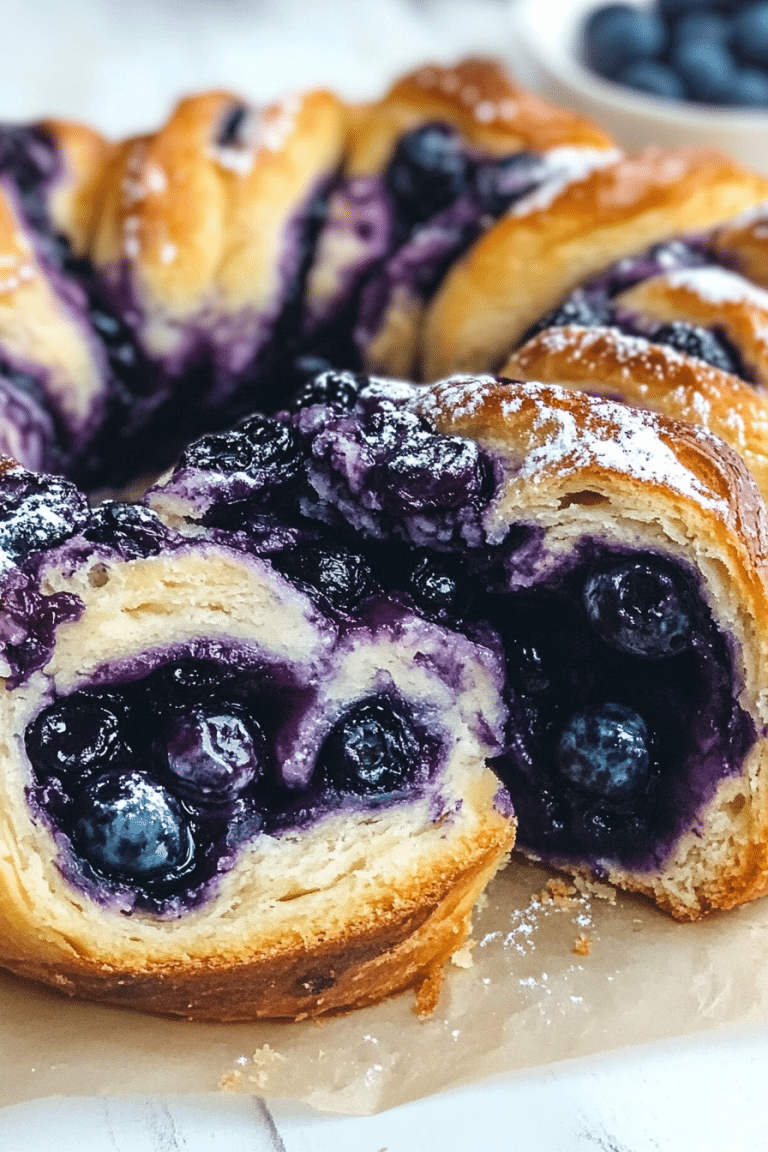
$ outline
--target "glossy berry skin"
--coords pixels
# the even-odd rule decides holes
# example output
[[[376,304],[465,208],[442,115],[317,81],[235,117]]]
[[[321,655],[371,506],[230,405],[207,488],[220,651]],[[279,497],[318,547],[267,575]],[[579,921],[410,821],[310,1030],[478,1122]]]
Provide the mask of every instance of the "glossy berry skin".
[[[413,130],[400,139],[386,173],[385,180],[403,219],[410,225],[426,220],[451,204],[468,188],[470,176],[470,164],[464,152],[462,139],[454,130],[440,123],[430,123]]]
[[[224,473],[241,471],[246,472],[250,470],[254,461],[254,453],[251,445],[244,436],[236,432],[209,433],[196,441],[185,450],[180,462],[180,467],[216,471]]]
[[[169,879],[185,867],[192,859],[193,843],[188,821],[178,800],[147,773],[139,771],[113,771],[99,778],[86,787],[77,800],[74,823],[74,844],[96,872],[116,880],[132,883],[150,882]]]
[[[409,584],[409,589],[417,606],[428,615],[440,619],[459,616],[465,607],[466,597],[465,590],[453,573],[449,572],[445,566],[430,556],[423,556],[416,563],[411,573]]]
[[[653,341],[676,349],[686,354],[704,361],[714,367],[726,372],[736,372],[736,364],[728,351],[715,335],[704,328],[677,321],[659,327],[653,334]]]
[[[590,623],[601,638],[612,647],[630,655],[652,660],[670,657],[689,647],[694,623],[683,590],[664,568],[651,562],[627,560],[610,569],[593,574],[586,579],[583,591],[583,601]]]
[[[319,404],[342,410],[348,410],[354,407],[361,387],[368,379],[348,371],[331,371],[323,371],[304,384],[295,397],[293,408],[300,409]]]
[[[133,557],[157,554],[168,539],[168,531],[153,511],[145,506],[114,501],[106,501],[94,509],[89,523],[83,534],[86,539],[94,543],[120,549],[125,555]]]
[[[698,101],[715,104],[727,102],[736,71],[736,65],[732,55],[726,46],[716,42],[684,41],[673,46],[671,54],[671,64],[684,83],[691,97]]]
[[[768,66],[768,3],[762,2],[743,7],[735,13],[732,23],[732,29],[734,49],[740,58],[750,63],[762,66]]]
[[[637,60],[654,58],[663,50],[666,40],[666,31],[663,23],[655,11],[640,9],[627,4],[617,3],[602,6],[593,12],[587,20],[584,31],[586,56],[589,65],[601,75],[612,78],[629,64]]]
[[[170,708],[185,707],[190,703],[208,699],[220,692],[225,673],[216,663],[189,659],[165,665],[159,670],[157,688],[163,705]]]
[[[638,60],[627,65],[616,76],[617,83],[664,99],[684,99],[686,95],[685,85],[673,70],[663,63],[653,60]]]
[[[384,506],[393,513],[407,515],[427,509],[446,509],[462,506],[480,497],[485,486],[485,474],[477,443],[457,437],[434,434],[426,431],[414,431],[403,442],[379,467],[376,486],[381,495]]]
[[[19,470],[7,474],[0,479],[0,547],[15,558],[20,559],[31,553],[55,546],[74,535],[88,520],[89,512],[86,497],[71,483],[61,478]]]
[[[126,707],[118,698],[105,694],[78,693],[60,700],[46,708],[27,729],[26,744],[29,757],[39,775],[63,775],[78,778],[97,771],[103,772],[124,760],[128,751],[125,736],[128,721]]]
[[[350,609],[360,602],[372,586],[373,580],[370,567],[362,556],[340,547],[321,544],[314,544],[296,548],[273,559],[274,566],[290,578],[299,581],[322,594],[333,607],[343,610]]]
[[[197,706],[176,714],[170,720],[165,733],[164,743],[167,766],[176,790],[183,797],[194,801],[221,803],[234,800],[259,778],[263,768],[263,742],[260,731],[253,720],[248,721],[236,705],[224,704],[220,707],[210,704]]]
[[[591,708],[583,709],[573,714],[561,733],[557,746],[556,758],[560,775],[575,789],[615,802],[625,800],[648,784],[651,767],[649,730],[643,718],[629,706],[610,702]]]
[[[333,786],[357,795],[387,794],[401,790],[412,778],[419,750],[419,745],[412,725],[388,697],[378,696],[361,702],[351,708],[336,724],[324,747],[321,757],[325,777]]]
[[[765,108],[768,104],[768,74],[755,68],[736,70],[726,102],[730,105],[741,107]]]

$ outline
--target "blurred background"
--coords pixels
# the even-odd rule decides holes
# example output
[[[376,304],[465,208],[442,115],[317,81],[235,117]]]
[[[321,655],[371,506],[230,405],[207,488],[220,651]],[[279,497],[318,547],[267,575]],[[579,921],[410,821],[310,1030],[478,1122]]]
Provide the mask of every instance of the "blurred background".
[[[507,0],[67,0],[0,0],[2,43],[0,75],[0,120],[16,120],[48,115],[83,119],[116,136],[154,126],[183,92],[223,85],[256,99],[271,99],[293,88],[330,86],[348,98],[371,98],[402,71],[430,59],[448,62],[473,51],[511,57],[513,36]]]

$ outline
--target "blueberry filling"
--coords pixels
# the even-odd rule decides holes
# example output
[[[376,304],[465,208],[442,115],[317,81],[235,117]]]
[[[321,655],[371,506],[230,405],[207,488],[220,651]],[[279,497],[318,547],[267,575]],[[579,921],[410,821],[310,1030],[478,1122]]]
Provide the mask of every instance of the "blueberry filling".
[[[108,878],[129,883],[150,882],[161,877],[165,881],[185,870],[193,856],[194,846],[189,822],[181,805],[174,795],[143,771],[110,772],[86,786],[76,800],[74,807],[73,839],[96,873]]]
[[[331,786],[358,796],[382,797],[394,793],[401,794],[413,779],[418,763],[419,744],[413,726],[405,714],[387,696],[379,696],[359,702],[339,720],[324,745],[320,759],[320,771]]]
[[[373,695],[349,706],[322,741],[311,778],[302,788],[288,788],[281,777],[278,752],[283,726],[290,726],[312,697],[270,671],[255,669],[249,672],[211,660],[183,659],[160,666],[142,679],[116,683],[103,690],[83,690],[53,701],[28,724],[24,740],[34,776],[28,794],[34,810],[51,826],[62,846],[61,867],[69,878],[107,902],[117,897],[135,907],[163,914],[198,905],[213,881],[234,864],[238,849],[263,831],[276,835],[343,808],[377,807],[417,796],[438,761],[436,741],[419,727],[405,703],[392,693]]]
[[[519,844],[547,856],[590,861],[609,859],[624,866],[654,867],[664,860],[724,776],[737,771],[754,740],[753,726],[737,703],[738,687],[727,640],[719,633],[690,573],[667,559],[644,553],[617,554],[584,542],[588,556],[537,592],[490,596],[482,609],[500,631],[506,654],[513,718],[508,753],[495,764],[510,792],[519,821]]]
[[[454,202],[467,188],[471,173],[470,163],[465,151],[462,138],[456,131],[441,123],[428,123],[404,135],[399,141],[385,175],[385,182],[396,203],[399,217],[412,226],[433,216]]]
[[[370,567],[364,557],[339,546],[312,543],[294,548],[271,558],[273,564],[278,570],[310,591],[319,593],[331,607],[341,610],[353,609],[375,587]]]
[[[704,328],[678,321],[663,325],[654,331],[652,337],[654,342],[667,345],[705,362],[721,371],[739,374],[740,368],[737,357],[731,353],[724,339],[719,335]]]
[[[50,230],[46,200],[46,188],[58,172],[59,164],[56,147],[53,138],[42,124],[28,126],[6,125],[0,127],[0,174],[10,180],[17,191],[23,212],[30,224],[42,234]]]
[[[243,472],[261,481],[265,487],[281,487],[298,477],[304,464],[303,449],[298,434],[291,424],[256,414],[247,418],[236,430],[205,435],[188,447],[180,461],[180,468],[191,468],[217,472]]]
[[[250,112],[246,105],[235,103],[224,114],[215,140],[220,147],[237,147],[242,145],[242,132]]]
[[[74,535],[87,521],[89,513],[86,499],[73,483],[63,479],[18,469],[4,475],[0,498],[0,548],[18,561],[30,554],[53,547]]]
[[[708,253],[700,240],[690,239],[669,241],[655,245],[640,255],[622,259],[586,282],[527,330],[519,343],[524,343],[540,332],[550,328],[571,325],[582,327],[610,326],[627,335],[641,336],[701,360],[718,369],[735,374],[749,381],[751,374],[736,350],[723,333],[679,320],[660,325],[623,307],[614,297],[649,278],[675,270],[716,264],[716,257]]]

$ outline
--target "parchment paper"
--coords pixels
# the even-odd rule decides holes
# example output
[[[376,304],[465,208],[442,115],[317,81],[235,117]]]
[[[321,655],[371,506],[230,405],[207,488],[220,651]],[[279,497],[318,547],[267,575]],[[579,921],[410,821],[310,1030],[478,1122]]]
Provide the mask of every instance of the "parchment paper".
[[[642,901],[608,892],[578,892],[571,884],[529,864],[513,863],[490,887],[486,905],[475,914],[474,949],[462,951],[450,967],[437,1011],[424,1022],[416,1017],[410,992],[373,1008],[321,1023],[200,1026],[76,1002],[6,975],[0,976],[0,1106],[47,1095],[170,1094],[227,1090],[299,1099],[321,1109],[367,1114],[496,1072],[502,1072],[739,1022],[768,1021],[768,899],[696,924],[677,924]]]

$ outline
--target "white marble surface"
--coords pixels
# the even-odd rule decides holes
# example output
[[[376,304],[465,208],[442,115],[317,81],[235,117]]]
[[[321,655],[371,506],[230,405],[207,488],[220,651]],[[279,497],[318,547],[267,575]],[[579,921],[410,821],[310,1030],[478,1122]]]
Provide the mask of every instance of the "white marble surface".
[[[651,1152],[768,1147],[768,1126],[762,1105],[768,1036],[767,1029],[713,1033],[693,1042],[673,1042],[511,1076],[367,1118],[321,1116],[289,1103],[223,1096],[44,1100],[0,1110],[0,1152],[292,1152],[452,1152],[475,1147],[491,1152]],[[22,119],[47,114],[87,119],[114,135],[141,129],[159,121],[179,93],[210,85],[233,87],[257,98],[270,98],[292,87],[329,84],[351,98],[374,95],[399,72],[427,58],[449,60],[473,51],[515,54],[504,0],[84,0],[0,0],[0,119]]]

